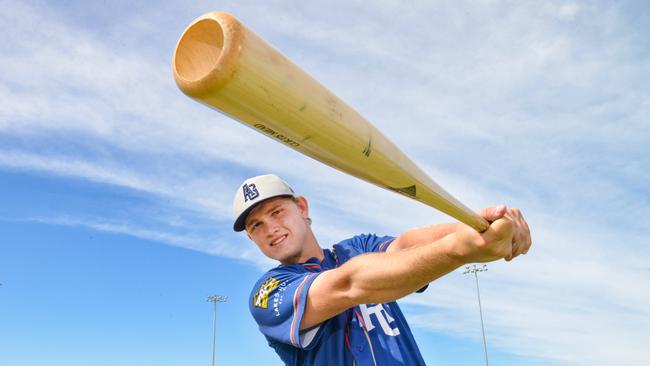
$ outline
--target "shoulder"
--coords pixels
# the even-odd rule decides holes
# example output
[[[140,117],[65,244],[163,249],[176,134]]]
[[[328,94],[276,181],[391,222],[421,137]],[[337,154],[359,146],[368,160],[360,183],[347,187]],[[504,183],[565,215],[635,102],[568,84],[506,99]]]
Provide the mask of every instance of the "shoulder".
[[[303,273],[309,271],[301,264],[292,264],[288,265],[279,265],[271,269],[266,272],[259,278],[258,282],[270,276],[279,277],[285,277]]]
[[[252,289],[252,295],[262,287],[266,288],[270,291],[276,288],[281,282],[290,280],[309,271],[302,266],[303,265],[296,264],[294,265],[282,265],[269,270],[260,277],[255,283]]]
[[[381,241],[392,240],[396,237],[383,235],[378,235],[374,233],[362,233],[341,241],[337,245],[346,245],[357,243],[357,244],[362,243],[367,243]]]
[[[333,246],[336,251],[349,251],[352,257],[357,254],[371,252],[383,252],[396,237],[390,236],[382,236],[372,233],[365,234],[360,234],[341,241]]]
[[[370,233],[362,233],[340,241],[336,244],[335,245],[339,247],[353,246],[357,244],[362,243],[366,241],[371,237],[377,235]]]
[[[312,273],[310,272],[300,264],[282,265],[274,268],[268,271],[258,279],[251,290],[249,297],[249,307],[252,312],[255,308],[266,309],[269,305],[269,299],[275,292],[279,292],[283,294],[287,291],[296,289],[301,283],[305,282],[305,278]]]

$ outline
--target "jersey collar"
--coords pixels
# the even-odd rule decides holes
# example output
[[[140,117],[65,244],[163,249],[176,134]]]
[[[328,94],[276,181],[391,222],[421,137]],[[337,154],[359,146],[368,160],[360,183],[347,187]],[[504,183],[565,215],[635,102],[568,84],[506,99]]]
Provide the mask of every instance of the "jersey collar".
[[[323,261],[319,261],[316,257],[312,257],[305,262],[300,264],[305,268],[311,271],[318,272],[336,267],[336,261],[332,252],[328,249],[324,249],[323,252],[324,256]]]

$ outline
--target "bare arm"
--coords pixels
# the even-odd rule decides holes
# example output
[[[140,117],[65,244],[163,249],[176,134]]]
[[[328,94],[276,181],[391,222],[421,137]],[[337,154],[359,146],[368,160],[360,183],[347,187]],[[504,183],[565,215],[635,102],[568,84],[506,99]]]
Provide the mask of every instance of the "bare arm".
[[[392,242],[386,250],[389,253],[437,241],[450,234],[451,234],[457,230],[459,224],[455,223],[450,223],[448,224],[443,224],[411,229],[406,231]]]
[[[452,271],[465,263],[490,261],[503,258],[512,253],[512,243],[513,225],[509,219],[505,218],[494,222],[486,232],[481,234],[464,225],[459,225],[457,230],[437,241],[389,253],[371,253],[355,257],[337,269],[327,271],[321,274],[315,279],[310,288],[305,311],[301,323],[301,329],[309,328],[330,318],[355,305],[366,303],[382,303],[396,300],[413,292],[430,282]]]
[[[513,237],[513,251],[511,255],[504,258],[509,261],[521,254],[526,254],[531,244],[530,230],[520,210],[516,208],[507,208],[503,206],[498,206],[485,209],[477,213],[485,218],[488,222],[492,222],[504,216],[511,220],[515,226]],[[392,242],[385,252],[393,252],[433,242],[438,240],[458,230],[461,224],[457,223],[450,223],[410,229],[406,231]]]

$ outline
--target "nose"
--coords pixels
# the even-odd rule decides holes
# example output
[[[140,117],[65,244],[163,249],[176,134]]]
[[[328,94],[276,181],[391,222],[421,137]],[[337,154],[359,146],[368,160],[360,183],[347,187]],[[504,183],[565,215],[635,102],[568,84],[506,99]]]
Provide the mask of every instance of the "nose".
[[[265,226],[266,226],[266,235],[267,237],[271,237],[275,235],[279,230],[279,226],[275,220],[268,220]]]

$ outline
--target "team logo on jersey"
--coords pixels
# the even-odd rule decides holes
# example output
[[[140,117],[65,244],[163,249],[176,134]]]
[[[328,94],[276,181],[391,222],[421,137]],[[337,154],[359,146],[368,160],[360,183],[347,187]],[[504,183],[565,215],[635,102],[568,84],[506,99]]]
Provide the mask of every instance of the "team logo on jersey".
[[[260,287],[253,297],[253,305],[260,308],[264,309],[268,309],[268,302],[269,296],[273,290],[277,288],[280,283],[280,281],[270,276]]]
[[[259,193],[257,189],[255,184],[244,184],[242,188],[243,190],[243,194],[246,202],[249,200],[253,200],[259,196]]]

